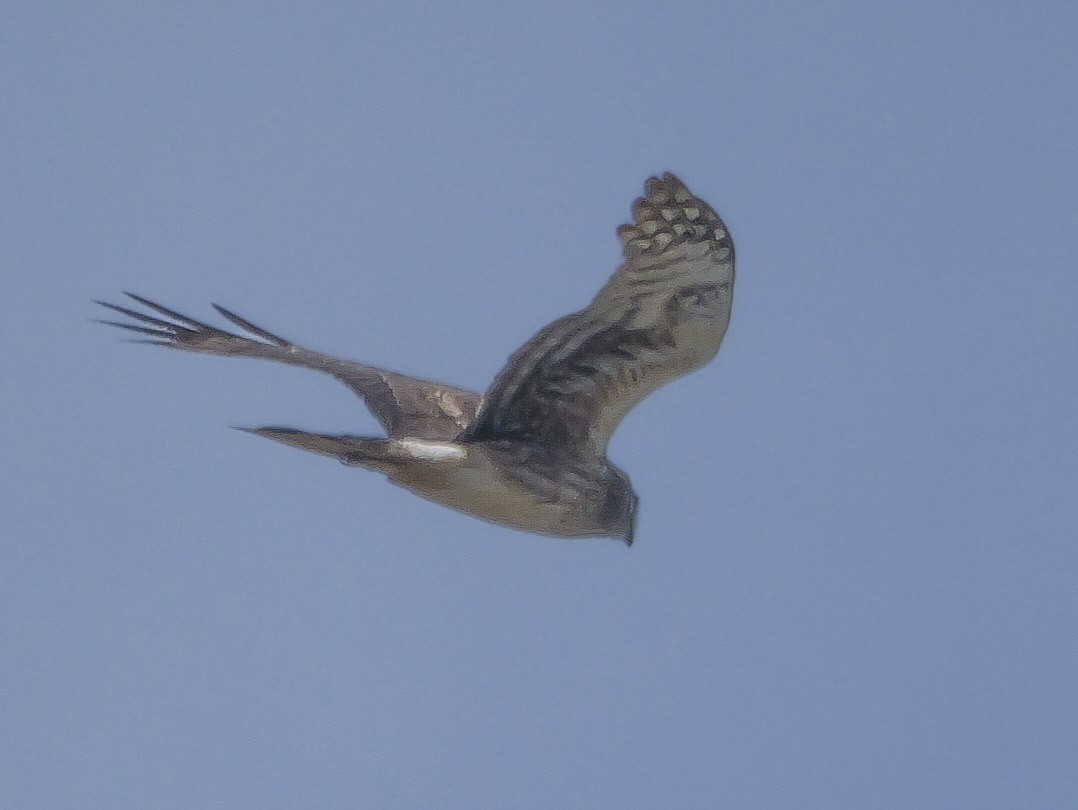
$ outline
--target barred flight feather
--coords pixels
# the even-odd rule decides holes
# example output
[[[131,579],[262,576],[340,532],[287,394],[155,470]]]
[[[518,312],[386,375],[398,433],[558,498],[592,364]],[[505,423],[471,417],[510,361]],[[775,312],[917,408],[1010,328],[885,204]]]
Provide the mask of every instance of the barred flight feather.
[[[613,431],[633,406],[660,386],[708,362],[718,350],[729,322],[734,274],[734,246],[724,223],[708,205],[691,194],[673,174],[648,180],[644,196],[632,204],[634,222],[617,229],[624,246],[625,261],[586,309],[555,321],[513,354],[483,399],[475,420],[463,437],[472,441],[506,438],[558,446],[578,455],[602,454]]]

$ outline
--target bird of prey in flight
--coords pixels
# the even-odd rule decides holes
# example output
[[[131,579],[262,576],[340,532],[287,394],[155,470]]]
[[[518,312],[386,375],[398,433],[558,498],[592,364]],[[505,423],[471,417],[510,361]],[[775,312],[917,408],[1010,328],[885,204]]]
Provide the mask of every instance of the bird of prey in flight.
[[[632,205],[633,222],[618,228],[625,260],[586,308],[552,322],[514,353],[484,395],[315,352],[272,333],[216,304],[218,313],[247,334],[237,334],[206,324],[127,292],[145,311],[97,301],[134,322],[101,321],[142,335],[138,341],[212,355],[268,359],[322,371],[337,378],[361,398],[386,431],[386,437],[317,434],[287,427],[240,428],[248,432],[384,474],[393,482],[435,502],[488,521],[534,533],[563,537],[613,537],[632,545],[638,499],[627,475],[605,457],[609,438],[628,411],[658,387],[709,362],[717,353],[730,319],[734,273],[734,246],[722,219],[670,173],[648,179],[644,195]]]

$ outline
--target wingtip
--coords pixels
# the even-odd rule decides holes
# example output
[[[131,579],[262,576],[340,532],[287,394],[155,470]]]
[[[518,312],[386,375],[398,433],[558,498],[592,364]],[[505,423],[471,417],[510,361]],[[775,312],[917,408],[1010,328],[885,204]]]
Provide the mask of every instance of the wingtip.
[[[291,345],[290,341],[263,328],[219,304],[214,303],[210,305],[222,316],[235,325],[279,347],[286,347]]]
[[[645,184],[645,198],[647,202],[653,203],[664,204],[672,200],[680,203],[685,201],[692,196],[686,185],[675,173],[667,171],[652,177]]]

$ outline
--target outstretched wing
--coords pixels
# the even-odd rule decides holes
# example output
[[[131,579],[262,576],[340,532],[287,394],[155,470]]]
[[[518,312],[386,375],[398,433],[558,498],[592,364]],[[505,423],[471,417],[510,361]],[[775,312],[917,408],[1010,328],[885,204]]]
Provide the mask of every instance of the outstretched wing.
[[[101,322],[143,335],[140,342],[221,356],[262,358],[326,372],[346,385],[362,399],[390,436],[405,436],[434,439],[453,439],[472,421],[480,400],[479,394],[452,386],[418,379],[360,363],[340,359],[304,348],[266,330],[222,307],[213,305],[221,315],[254,337],[236,334],[188,317],[137,295],[125,293],[154,314],[100,301],[95,302],[136,321],[132,323],[109,321]]]
[[[734,278],[734,245],[724,223],[707,204],[692,195],[679,179],[668,173],[646,182],[645,195],[633,203],[633,223],[617,229],[624,246],[625,261],[587,308],[550,324],[512,356],[485,396],[466,438],[477,440],[501,438],[538,442],[576,454],[603,453],[612,433],[628,411],[656,388],[707,363],[717,352],[729,322]]]

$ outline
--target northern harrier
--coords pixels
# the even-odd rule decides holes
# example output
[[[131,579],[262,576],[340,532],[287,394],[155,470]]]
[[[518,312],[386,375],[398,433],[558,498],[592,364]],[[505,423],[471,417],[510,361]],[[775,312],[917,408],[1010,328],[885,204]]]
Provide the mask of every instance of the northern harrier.
[[[385,474],[391,481],[433,501],[488,521],[536,533],[564,537],[614,537],[632,545],[638,499],[626,474],[606,459],[607,442],[626,413],[656,388],[707,363],[716,355],[730,319],[734,274],[734,246],[724,223],[707,204],[692,195],[680,180],[670,173],[646,181],[645,195],[632,205],[633,223],[617,229],[624,246],[624,262],[588,306],[547,326],[514,354],[484,395],[316,353],[276,335],[217,305],[217,312],[251,336],[238,335],[192,319],[134,294],[128,296],[155,314],[97,301],[136,323],[102,322],[146,335],[140,342],[215,355],[269,359],[327,372],[355,391],[386,430],[387,438],[316,434],[287,427],[242,428],[251,433]]]

